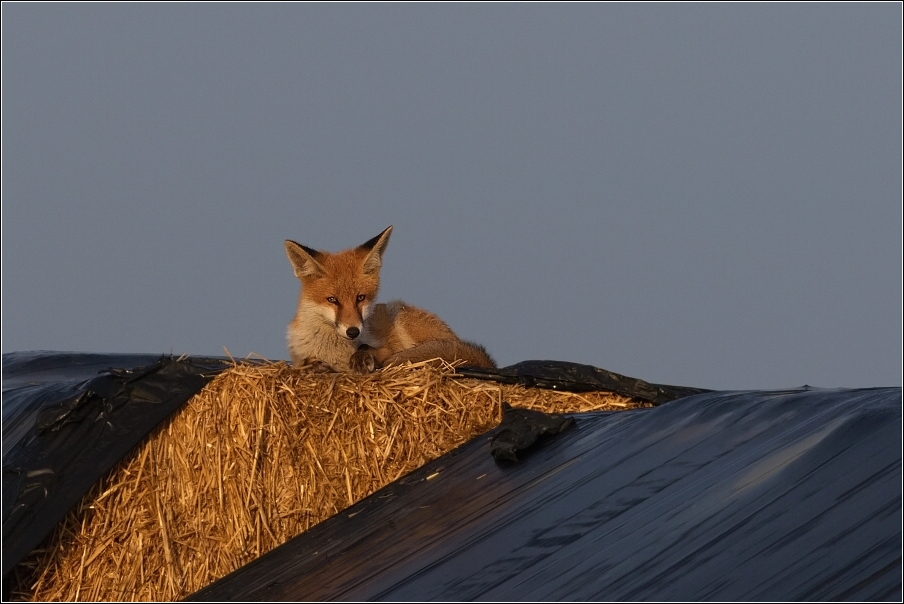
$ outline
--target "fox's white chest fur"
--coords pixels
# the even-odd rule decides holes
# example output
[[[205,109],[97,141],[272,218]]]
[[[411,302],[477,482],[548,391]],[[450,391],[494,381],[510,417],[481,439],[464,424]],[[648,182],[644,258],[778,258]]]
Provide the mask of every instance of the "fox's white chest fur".
[[[338,371],[348,371],[350,358],[360,345],[364,344],[374,347],[381,345],[369,331],[366,322],[362,325],[362,333],[354,340],[343,337],[335,325],[335,318],[328,316],[332,310],[321,305],[302,303],[294,319],[289,325],[287,331],[287,345],[294,364],[301,365],[308,359],[318,359]]]
[[[313,358],[321,360],[337,370],[344,371],[349,370],[349,361],[355,349],[350,342],[336,333],[335,329],[325,325],[298,325],[294,322],[288,327],[287,334],[288,348],[294,364],[301,365],[308,359]]]
[[[347,371],[349,367],[349,360],[356,349],[354,343],[338,334],[334,327],[321,323],[300,321],[298,317],[288,326],[287,337],[288,348],[294,364],[301,365],[308,359],[318,359],[339,371]]]

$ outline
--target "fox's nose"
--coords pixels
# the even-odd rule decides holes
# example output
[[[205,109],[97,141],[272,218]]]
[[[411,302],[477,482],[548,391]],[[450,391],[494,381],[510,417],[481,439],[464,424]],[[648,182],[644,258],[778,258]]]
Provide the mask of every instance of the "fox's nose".
[[[359,336],[360,332],[359,328],[355,327],[349,327],[346,331],[347,336],[351,339],[355,339]]]

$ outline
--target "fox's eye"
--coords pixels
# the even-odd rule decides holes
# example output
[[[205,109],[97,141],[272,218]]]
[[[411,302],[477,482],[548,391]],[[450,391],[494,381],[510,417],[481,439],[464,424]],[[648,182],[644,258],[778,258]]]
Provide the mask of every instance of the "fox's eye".
[[[357,301],[360,302],[364,301],[366,299],[366,295],[362,294],[359,294],[357,297]]]
[[[337,298],[333,296],[329,296],[328,298],[327,296],[327,301],[333,304],[339,305],[338,304],[338,300]]]

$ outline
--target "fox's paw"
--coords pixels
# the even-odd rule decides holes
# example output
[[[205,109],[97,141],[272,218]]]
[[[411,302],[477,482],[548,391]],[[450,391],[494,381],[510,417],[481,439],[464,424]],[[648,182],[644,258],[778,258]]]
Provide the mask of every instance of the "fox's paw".
[[[374,371],[376,367],[376,362],[374,357],[370,350],[362,348],[353,353],[350,359],[350,368],[353,373],[360,374],[366,374]]]

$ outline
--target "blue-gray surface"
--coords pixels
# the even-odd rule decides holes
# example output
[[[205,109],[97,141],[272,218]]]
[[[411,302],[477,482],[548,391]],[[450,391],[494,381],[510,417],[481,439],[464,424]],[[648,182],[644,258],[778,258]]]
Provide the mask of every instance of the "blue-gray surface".
[[[879,389],[709,393],[681,399],[651,410],[577,415],[577,426],[517,465],[498,466],[491,459],[485,435],[386,488],[193,596],[197,599],[270,600],[901,600],[901,567],[901,389]]]

